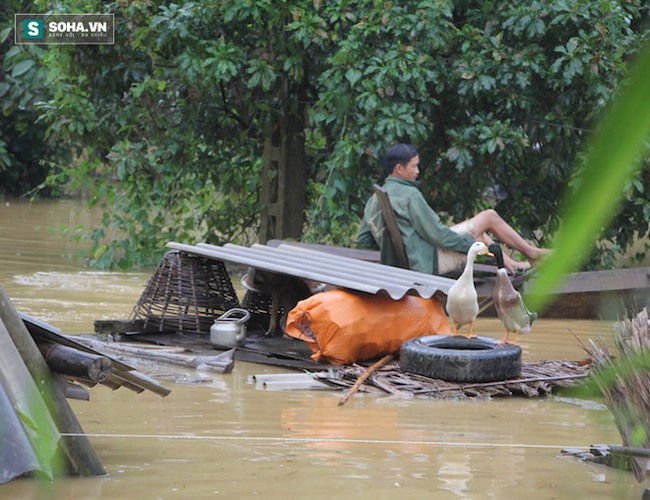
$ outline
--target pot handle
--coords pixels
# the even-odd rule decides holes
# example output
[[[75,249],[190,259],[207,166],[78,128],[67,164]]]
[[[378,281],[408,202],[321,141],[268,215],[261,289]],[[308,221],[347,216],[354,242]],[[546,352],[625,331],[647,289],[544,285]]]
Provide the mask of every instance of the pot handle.
[[[226,320],[231,321],[235,321],[239,324],[247,322],[250,317],[250,313],[246,309],[238,308],[232,308],[223,314],[218,318],[214,321]],[[242,316],[241,318],[231,317],[236,314],[241,314]]]

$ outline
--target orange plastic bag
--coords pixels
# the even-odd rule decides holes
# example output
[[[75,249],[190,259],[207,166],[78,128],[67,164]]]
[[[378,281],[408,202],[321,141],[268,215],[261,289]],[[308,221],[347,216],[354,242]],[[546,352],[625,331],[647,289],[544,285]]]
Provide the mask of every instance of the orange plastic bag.
[[[428,299],[412,296],[406,296],[397,301],[385,296],[358,294],[338,289],[313,295],[299,302],[288,314],[286,329],[287,334],[308,343],[313,353],[312,357],[315,361],[336,364],[348,364],[398,352],[403,342],[416,337],[438,334],[450,334],[451,330],[442,306],[436,298]]]

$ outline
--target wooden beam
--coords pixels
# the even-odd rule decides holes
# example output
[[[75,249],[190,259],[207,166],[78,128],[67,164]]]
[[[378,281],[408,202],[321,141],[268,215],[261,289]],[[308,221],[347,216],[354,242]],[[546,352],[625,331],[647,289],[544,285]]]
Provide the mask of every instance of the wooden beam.
[[[94,331],[98,334],[114,334],[119,333],[140,332],[144,331],[144,320],[140,319],[129,319],[125,320],[94,320]]]
[[[91,381],[100,383],[106,380],[112,372],[112,364],[111,360],[104,356],[86,353],[66,346],[53,343],[45,343],[38,346],[43,356],[51,371],[59,374],[77,378],[87,379]]]
[[[52,375],[55,381],[61,388],[66,398],[69,399],[88,401],[90,400],[90,395],[89,391],[85,388],[81,386],[70,381],[67,376],[55,374]]]
[[[623,290],[637,290],[650,289],[650,267],[640,267],[638,268],[617,269],[609,270],[580,272],[567,275],[565,282],[555,293],[560,294],[585,293],[592,292],[611,292]],[[527,286],[531,286],[535,279],[533,276]]]

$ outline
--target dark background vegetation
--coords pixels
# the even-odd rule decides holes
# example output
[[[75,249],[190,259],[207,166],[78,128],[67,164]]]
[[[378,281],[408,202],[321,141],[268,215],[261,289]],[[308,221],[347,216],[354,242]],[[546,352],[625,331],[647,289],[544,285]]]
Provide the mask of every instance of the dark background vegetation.
[[[568,189],[575,189],[585,142],[626,76],[627,65],[648,38],[648,6],[638,0],[477,1],[345,1],[213,0],[171,3],[151,1],[100,2],[87,0],[56,2],[10,0],[0,5],[0,109],[0,189],[7,195],[58,196],[80,192],[104,211],[102,226],[87,230],[94,243],[93,264],[106,267],[156,263],[167,240],[251,243],[261,207],[260,191],[264,140],[279,126],[304,136],[306,162],[297,173],[306,179],[304,240],[351,246],[365,199],[383,176],[379,159],[386,147],[395,142],[413,142],[421,151],[423,191],[436,210],[458,220],[493,206],[528,238],[544,245],[560,226],[558,204]],[[49,12],[63,13],[96,12],[116,14],[116,46],[14,45],[14,13]],[[648,156],[643,169],[628,183],[620,211],[607,229],[586,267],[608,267],[635,239],[648,240],[650,213]]]

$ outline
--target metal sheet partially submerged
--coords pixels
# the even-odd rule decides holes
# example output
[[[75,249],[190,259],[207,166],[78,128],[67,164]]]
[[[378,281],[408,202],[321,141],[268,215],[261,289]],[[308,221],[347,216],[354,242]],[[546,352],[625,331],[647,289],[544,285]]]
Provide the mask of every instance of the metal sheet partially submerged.
[[[440,292],[446,295],[455,281],[451,279],[397,268],[376,263],[368,262],[292,245],[282,245],[275,247],[257,244],[250,247],[229,244],[218,246],[202,243],[191,245],[175,242],[170,242],[165,245],[169,248],[218,260],[245,265],[263,270],[315,281],[342,288],[373,294],[385,293],[397,301],[406,295],[416,295],[428,299]]]

